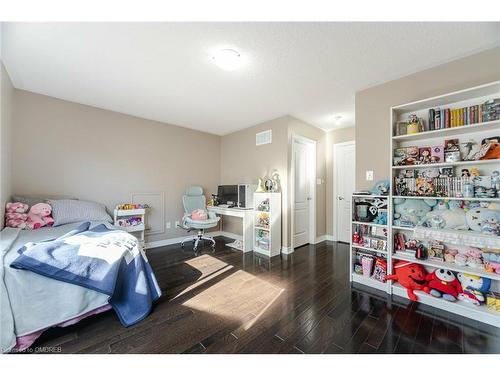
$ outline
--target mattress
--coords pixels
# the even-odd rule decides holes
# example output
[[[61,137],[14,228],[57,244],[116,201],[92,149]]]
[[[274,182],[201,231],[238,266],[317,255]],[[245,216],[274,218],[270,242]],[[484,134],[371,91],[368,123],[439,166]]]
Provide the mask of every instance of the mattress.
[[[28,242],[39,242],[54,239],[78,227],[81,222],[52,227],[35,230],[21,230],[13,228],[5,228],[0,232],[1,240],[0,244],[2,257],[1,272],[1,319],[2,329],[0,335],[0,348],[2,352],[10,351],[16,344],[16,338],[32,334],[44,329],[55,326],[101,308],[108,304],[108,296],[82,287],[47,278],[29,271],[10,268],[10,264],[18,255],[17,250]],[[92,222],[92,227],[102,222]]]

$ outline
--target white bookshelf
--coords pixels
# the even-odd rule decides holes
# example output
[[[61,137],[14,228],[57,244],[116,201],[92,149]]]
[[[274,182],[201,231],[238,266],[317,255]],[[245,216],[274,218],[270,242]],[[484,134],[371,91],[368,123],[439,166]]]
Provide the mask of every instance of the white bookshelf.
[[[414,113],[427,122],[429,108],[460,108],[483,103],[487,100],[500,97],[500,81],[468,89],[393,107],[390,110],[390,139],[391,203],[395,199],[421,199],[458,200],[474,202],[500,202],[499,198],[424,197],[408,196],[396,196],[394,182],[401,169],[414,169],[442,167],[453,167],[456,176],[460,168],[477,168],[484,175],[490,175],[493,170],[500,170],[500,160],[483,160],[447,162],[402,166],[393,166],[393,157],[395,148],[412,146],[425,147],[444,145],[444,140],[458,138],[460,143],[473,139],[478,143],[484,138],[500,135],[500,120],[428,131],[415,134],[403,135],[396,135],[397,122],[407,120],[409,114]],[[419,302],[492,325],[500,328],[500,312],[491,311],[484,305],[477,307],[461,301],[451,302],[417,291]],[[399,253],[393,253],[392,247],[388,254],[389,272],[391,272],[393,261],[404,260],[423,265],[429,271],[438,268],[447,269],[456,272],[464,272],[478,276],[490,278],[492,282],[491,290],[500,291],[500,275],[487,272],[481,269],[444,262],[426,259],[416,259],[411,255]],[[453,232],[460,240],[460,244],[487,242],[490,246],[500,244],[500,238],[492,238],[473,231],[463,231],[444,229],[434,229],[431,237],[436,240],[447,238],[446,234]],[[397,226],[393,225],[392,211],[388,222],[391,244],[396,233],[400,232],[404,234],[407,239],[412,238],[416,232],[415,228]],[[407,298],[406,288],[393,281],[388,289],[388,293]]]
[[[256,192],[254,195],[254,209],[253,246],[254,252],[270,257],[279,255],[281,251],[281,193],[262,193]]]
[[[353,194],[351,201],[351,227],[350,250],[350,260],[349,264],[350,270],[350,281],[388,292],[389,282],[382,282],[367,276],[361,275],[354,272],[354,266],[356,262],[356,254],[364,254],[376,257],[384,258],[387,262],[387,270],[390,265],[388,256],[392,251],[392,242],[390,239],[390,228],[388,224],[384,225],[371,222],[362,221],[358,220],[355,210],[356,203],[363,202],[372,203],[376,201],[384,201],[387,207],[388,223],[390,214],[390,198],[386,195],[371,195]],[[372,231],[375,227],[377,230],[377,234],[370,234],[365,237],[376,239],[381,239],[386,241],[386,246],[384,250],[369,246],[353,242],[354,228],[362,226],[366,229]],[[386,235],[382,235],[385,229]]]

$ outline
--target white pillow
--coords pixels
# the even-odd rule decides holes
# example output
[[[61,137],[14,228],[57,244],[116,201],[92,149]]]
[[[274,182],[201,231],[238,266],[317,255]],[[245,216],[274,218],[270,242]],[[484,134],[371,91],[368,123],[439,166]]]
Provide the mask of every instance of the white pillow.
[[[52,216],[54,220],[54,226],[57,226],[70,223],[85,221],[101,221],[112,222],[112,218],[106,211],[106,207],[99,203],[90,201],[67,199],[60,200],[49,200],[48,202],[52,208]]]

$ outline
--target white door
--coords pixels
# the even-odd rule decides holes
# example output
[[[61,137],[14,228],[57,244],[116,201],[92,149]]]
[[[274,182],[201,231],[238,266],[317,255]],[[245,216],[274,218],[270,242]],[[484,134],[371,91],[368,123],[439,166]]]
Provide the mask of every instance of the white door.
[[[293,246],[298,247],[307,244],[309,241],[309,203],[311,199],[310,192],[310,183],[307,169],[308,165],[308,145],[299,141],[294,141],[293,164],[294,162],[294,221]]]
[[[353,141],[348,143],[338,144],[334,145],[334,173],[335,183],[334,200],[335,220],[334,224],[336,227],[334,233],[336,233],[336,240],[349,243],[350,241],[351,203],[351,197],[355,189],[355,145]]]

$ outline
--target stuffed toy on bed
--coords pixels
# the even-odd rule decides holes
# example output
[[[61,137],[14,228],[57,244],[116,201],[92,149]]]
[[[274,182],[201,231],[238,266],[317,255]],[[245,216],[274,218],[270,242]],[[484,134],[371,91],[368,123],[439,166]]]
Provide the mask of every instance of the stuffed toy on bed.
[[[26,222],[26,227],[30,229],[38,229],[45,226],[50,226],[55,222],[51,216],[52,209],[50,205],[45,203],[39,203],[34,205],[30,208]]]
[[[12,203],[7,203],[5,210],[5,226],[13,228],[19,228],[23,229],[26,228],[26,223],[28,216],[27,211],[28,213],[29,205],[19,202],[14,202]]]

